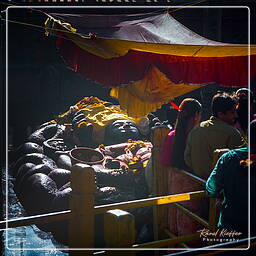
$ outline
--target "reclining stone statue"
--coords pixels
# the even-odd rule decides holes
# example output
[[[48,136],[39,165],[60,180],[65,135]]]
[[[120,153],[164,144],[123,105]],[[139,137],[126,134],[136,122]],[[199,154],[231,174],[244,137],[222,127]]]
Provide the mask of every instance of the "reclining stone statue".
[[[146,140],[153,122],[146,118],[137,121],[133,118],[127,116],[125,112],[107,102],[102,101],[94,97],[87,97],[79,102],[68,111],[54,120],[42,125],[30,135],[26,143],[20,146],[16,152],[16,158],[10,172],[15,178],[15,192],[28,215],[35,215],[50,212],[54,212],[69,209],[69,199],[72,192],[70,185],[70,180],[72,164],[70,154],[70,150],[77,147],[87,147],[96,149],[104,155],[103,163],[96,165],[92,165],[95,171],[97,191],[96,196],[96,205],[139,199],[149,196],[144,174],[144,170],[151,153],[152,144]],[[57,241],[68,245],[67,232],[68,225],[66,220],[58,222],[38,225],[40,229],[51,232]],[[149,214],[150,209],[142,208],[129,211],[134,214],[137,220],[137,228],[139,233],[143,225],[143,217]],[[100,215],[96,226],[97,230],[102,228],[101,216]],[[95,245],[104,246],[103,242],[100,237]]]

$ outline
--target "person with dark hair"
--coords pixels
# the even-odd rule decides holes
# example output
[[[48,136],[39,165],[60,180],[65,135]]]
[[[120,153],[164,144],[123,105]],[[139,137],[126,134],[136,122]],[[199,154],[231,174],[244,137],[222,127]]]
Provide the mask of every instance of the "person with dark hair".
[[[201,118],[201,111],[202,107],[200,103],[196,99],[190,98],[186,98],[180,104],[176,122],[174,130],[170,131],[166,137],[164,142],[160,160],[160,163],[165,166],[169,166],[176,167],[182,169],[186,167],[184,159],[184,152],[186,144],[186,139],[188,134],[192,128],[200,122]]]
[[[241,135],[239,131],[234,127],[234,123],[237,117],[236,109],[237,103],[237,98],[233,95],[223,92],[225,93],[218,93],[213,97],[211,105],[212,112],[213,116],[211,116],[209,120],[202,122],[198,125],[194,127],[188,135],[184,157],[186,163],[193,173],[202,178],[207,179],[211,170],[213,161],[213,154],[214,150],[218,149],[222,149],[226,148],[231,149],[235,148],[243,144],[243,140]]]
[[[165,166],[170,166],[168,177],[168,190],[169,194],[178,194],[198,190],[198,184],[194,184],[193,181],[185,179],[179,171],[187,168],[184,159],[184,153],[187,136],[193,127],[199,123],[201,119],[201,112],[202,106],[196,99],[190,98],[185,98],[180,105],[174,130],[170,131],[168,135],[166,136],[161,154],[160,163]],[[171,232],[177,236],[188,235],[196,231],[201,228],[189,217],[176,207],[170,206],[168,210],[168,224],[170,232]],[[186,202],[182,205],[191,210],[195,208],[199,211],[198,209],[201,202],[195,200],[192,202]]]
[[[235,121],[237,117],[236,109],[238,101],[238,100],[235,94],[231,94],[223,92],[219,93],[217,93],[213,98],[211,104],[212,113],[213,117],[216,117],[227,123],[227,124],[234,125]]]
[[[251,210],[250,214],[251,232],[252,236],[256,234],[256,209],[255,205],[256,199],[256,192],[255,188],[256,184],[256,120],[253,120],[250,125],[251,142],[250,145],[250,156],[248,159],[248,146],[241,148],[231,150],[221,156],[209,177],[206,184],[206,189],[210,197],[219,197],[223,192],[224,196],[224,200],[222,209],[220,215],[218,225],[219,229],[224,229],[231,231],[242,232],[241,237],[248,237],[248,197],[250,192],[250,197]],[[247,188],[250,181],[250,191]],[[250,165],[250,171],[248,170]]]
[[[241,133],[246,140],[247,140],[246,136],[248,128],[249,122],[255,119],[253,112],[254,96],[252,92],[252,91],[247,88],[241,88],[235,92],[238,98],[237,113],[238,116],[236,120],[235,126]],[[249,113],[250,113],[250,117],[249,118]],[[249,101],[250,99],[250,103]]]

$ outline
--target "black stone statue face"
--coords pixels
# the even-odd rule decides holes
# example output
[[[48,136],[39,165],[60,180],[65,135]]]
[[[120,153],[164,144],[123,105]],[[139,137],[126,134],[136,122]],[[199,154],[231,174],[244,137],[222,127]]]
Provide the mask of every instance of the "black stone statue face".
[[[105,130],[105,144],[109,145],[116,144],[124,142],[127,142],[128,139],[138,139],[140,138],[140,134],[138,129],[134,121],[123,119],[125,120],[118,120],[114,121],[107,126]]]

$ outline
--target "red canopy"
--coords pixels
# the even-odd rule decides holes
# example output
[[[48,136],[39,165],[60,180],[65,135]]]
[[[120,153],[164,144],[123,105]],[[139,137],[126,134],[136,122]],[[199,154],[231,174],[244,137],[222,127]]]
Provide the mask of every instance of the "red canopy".
[[[121,91],[116,87],[133,86],[129,91],[122,91],[123,104],[126,106],[131,97],[146,101],[136,94],[136,86],[144,86],[149,96],[158,91],[157,97],[149,100],[154,106],[146,111],[157,107],[165,102],[174,98],[173,93],[168,92],[168,86],[179,85],[176,89],[175,97],[186,92],[196,89],[203,85],[211,83],[217,83],[224,86],[241,87],[248,87],[248,81],[256,75],[256,46],[252,46],[221,43],[204,38],[190,30],[173,18],[169,13],[153,13],[130,15],[105,15],[71,14],[50,14],[45,27],[58,29],[57,47],[69,66],[86,77],[99,83],[106,87],[112,87],[112,95],[120,99]],[[159,79],[163,83],[156,84]],[[250,73],[248,69],[250,59]],[[158,78],[151,82],[153,77]],[[185,85],[187,90],[183,91]]]
[[[69,65],[71,67],[88,77],[107,86],[115,87],[142,79],[149,66],[154,65],[170,79],[174,82],[199,83],[205,83],[214,82],[226,86],[247,86],[248,82],[248,54],[249,50],[247,45],[224,44],[206,39],[193,32],[174,19],[168,12],[161,14],[109,15],[62,14],[51,14],[51,17],[59,20],[62,27],[66,31],[70,31],[70,28],[63,23],[68,23],[78,31],[71,33],[63,32],[56,43],[59,48],[61,53]],[[251,67],[250,78],[254,77],[256,70],[255,61],[256,47],[251,45]],[[110,76],[109,69],[115,70],[116,75]]]

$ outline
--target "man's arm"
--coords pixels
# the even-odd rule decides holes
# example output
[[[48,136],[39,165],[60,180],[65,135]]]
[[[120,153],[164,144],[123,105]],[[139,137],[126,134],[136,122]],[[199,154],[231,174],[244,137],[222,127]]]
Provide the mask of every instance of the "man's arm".
[[[238,147],[242,145],[243,145],[244,142],[242,137],[239,131],[238,131],[235,127],[230,134],[227,144],[227,147],[231,149],[237,148]]]

